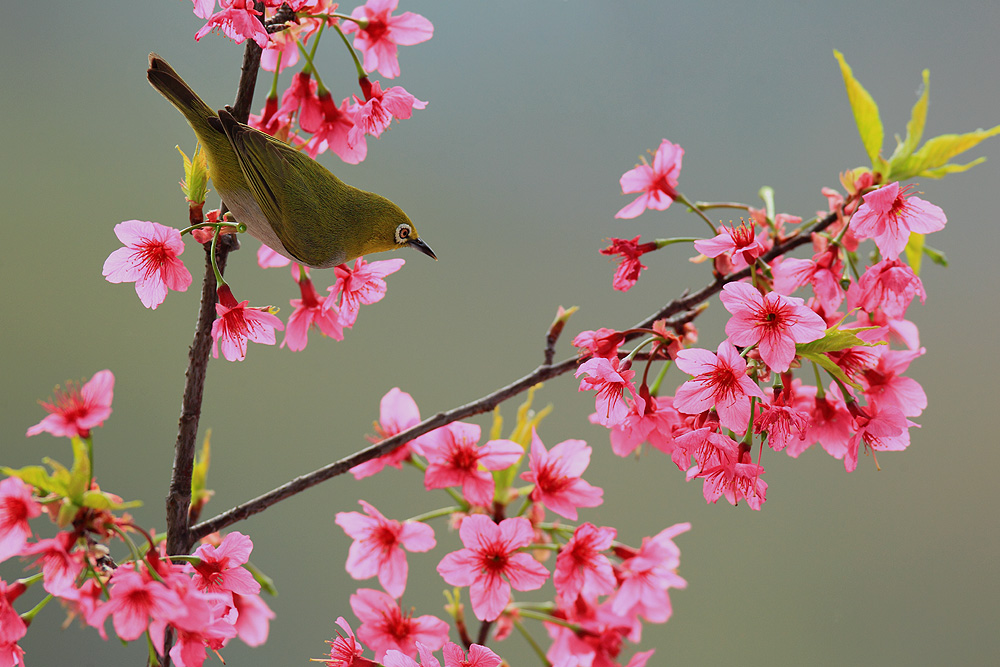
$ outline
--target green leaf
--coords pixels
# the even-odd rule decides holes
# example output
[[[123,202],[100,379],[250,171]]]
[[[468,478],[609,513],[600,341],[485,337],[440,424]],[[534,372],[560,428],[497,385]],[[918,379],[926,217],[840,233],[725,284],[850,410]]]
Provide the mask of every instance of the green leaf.
[[[905,250],[907,261],[914,273],[919,276],[925,235],[918,233],[911,233],[908,240]]]
[[[917,176],[932,178],[939,178],[946,174],[964,171],[984,160],[984,157],[965,165],[948,164],[949,159],[966,151],[990,137],[1000,134],[1000,124],[987,130],[980,129],[969,133],[940,135],[929,140],[916,152],[894,165],[890,175],[893,180],[904,180]]]
[[[947,268],[948,266],[948,261],[944,252],[926,245],[923,245],[923,253],[928,256],[934,263]]]
[[[873,329],[877,327],[866,327],[846,329],[839,329],[839,323],[833,327],[827,329],[823,338],[807,343],[796,345],[796,353],[800,356],[816,363],[840,381],[857,389],[861,389],[860,385],[849,378],[844,372],[826,353],[833,352],[860,346],[872,346],[885,344],[881,342],[869,343],[858,338],[857,333],[863,331]]]
[[[83,506],[99,510],[118,510],[142,506],[142,501],[136,501],[118,502],[110,494],[97,490],[89,490],[83,493],[82,504]]]
[[[893,166],[897,161],[910,156],[916,149],[922,136],[925,125],[928,104],[929,84],[929,71],[925,69],[922,73],[923,80],[922,92],[911,113],[911,118],[907,125],[907,134],[905,140],[898,145],[890,160],[890,172],[894,171]]]
[[[88,445],[80,437],[72,437],[72,443],[74,458],[74,462],[67,485],[67,496],[78,505],[82,505],[83,495],[89,489],[91,481],[91,471]]]
[[[877,105],[872,97],[854,76],[842,53],[834,49],[834,54],[839,63],[849,100],[862,141],[875,172],[886,172],[885,162],[880,156],[884,135],[884,131]]]
[[[15,469],[4,466],[0,467],[0,471],[6,475],[12,477],[18,477],[24,482],[35,487],[42,496],[51,493],[59,495],[65,495],[65,487],[63,484],[56,482],[46,469],[41,466],[34,465],[24,467],[20,469]]]

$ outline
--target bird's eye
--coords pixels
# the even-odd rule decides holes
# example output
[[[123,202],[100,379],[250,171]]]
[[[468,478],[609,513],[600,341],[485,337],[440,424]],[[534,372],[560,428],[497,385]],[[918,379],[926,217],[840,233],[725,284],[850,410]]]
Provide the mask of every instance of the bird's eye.
[[[398,225],[395,231],[395,237],[396,243],[405,243],[410,236],[412,231],[411,225],[403,223]]]

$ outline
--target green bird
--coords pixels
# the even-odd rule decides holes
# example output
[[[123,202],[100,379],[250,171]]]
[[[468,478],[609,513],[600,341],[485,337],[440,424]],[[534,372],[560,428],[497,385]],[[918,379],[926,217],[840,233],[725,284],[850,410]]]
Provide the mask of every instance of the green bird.
[[[329,268],[370,253],[412,247],[436,260],[436,255],[420,238],[412,222],[398,206],[384,197],[348,185],[320,164],[300,151],[264,133],[240,123],[226,110],[213,111],[160,56],[150,53],[147,74],[149,83],[184,115],[205,150],[211,180],[238,223],[244,224],[250,234],[280,254],[309,267]]]

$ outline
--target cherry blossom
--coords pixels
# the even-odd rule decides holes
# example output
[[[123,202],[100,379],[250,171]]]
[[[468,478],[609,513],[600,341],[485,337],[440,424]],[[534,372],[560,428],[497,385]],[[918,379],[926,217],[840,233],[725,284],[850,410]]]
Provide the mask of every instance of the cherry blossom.
[[[470,504],[487,507],[492,505],[495,487],[493,478],[489,471],[505,469],[514,464],[525,453],[520,445],[508,440],[496,440],[487,442],[481,447],[476,446],[481,433],[479,425],[454,422],[424,435],[420,450],[429,462],[425,474],[425,488],[431,489],[461,486],[464,497]]]
[[[404,431],[420,422],[420,413],[415,401],[409,394],[397,388],[393,388],[383,396],[380,402],[380,412],[379,421],[375,426],[378,436],[371,441],[378,442]],[[424,436],[420,436],[412,441],[406,442],[389,453],[358,465],[351,469],[351,474],[358,480],[378,473],[387,465],[400,470],[403,462],[411,456],[411,450],[418,450]]]
[[[134,282],[136,292],[145,307],[155,309],[165,300],[168,290],[185,292],[192,281],[192,276],[178,257],[184,250],[184,243],[177,229],[152,222],[129,220],[116,225],[114,229],[116,235],[125,246],[114,251],[105,261],[102,273],[110,283]]]
[[[718,235],[710,239],[701,239],[694,242],[695,249],[706,257],[715,258],[725,254],[730,258],[732,271],[738,271],[750,265],[766,251],[764,240],[768,234],[765,229],[760,235],[755,236],[755,225],[752,221],[748,228],[744,220],[738,228],[734,225],[730,227],[723,225],[718,228]]]
[[[629,414],[630,407],[623,398],[623,391],[627,390],[631,394],[636,413],[642,416],[646,402],[638,395],[632,382],[635,372],[621,367],[619,358],[606,359],[597,357],[589,360],[580,365],[575,373],[575,377],[586,376],[581,380],[579,391],[596,389],[595,406],[598,423],[609,427],[619,423]]]
[[[18,477],[10,477],[0,482],[0,562],[20,553],[32,533],[28,520],[41,514],[41,506],[32,497],[33,487],[26,484]]]
[[[284,338],[280,347],[288,346],[291,351],[300,351],[307,346],[309,329],[314,325],[324,335],[337,340],[343,340],[343,327],[340,321],[339,312],[330,300],[320,297],[310,279],[304,274],[297,280],[302,298],[290,300],[290,304],[294,309],[288,320]]]
[[[436,568],[447,583],[456,586],[469,586],[472,605],[476,617],[485,621],[497,620],[510,599],[511,587],[524,592],[540,588],[548,577],[548,570],[529,555],[518,550],[529,545],[533,539],[533,530],[529,521],[521,517],[505,519],[498,524],[480,513],[464,517],[459,530],[460,538],[466,548],[447,554]]]
[[[344,21],[344,33],[355,33],[354,46],[362,52],[364,57],[363,67],[368,71],[378,71],[387,78],[392,79],[399,75],[400,71],[397,55],[397,45],[414,45],[431,39],[434,30],[431,22],[421,15],[409,11],[396,16],[391,15],[398,5],[398,0],[368,0],[365,5],[355,8],[351,15],[362,23]]]
[[[258,17],[262,14],[254,9],[252,0],[220,0],[221,10],[207,18],[207,22],[195,35],[196,42],[214,29],[218,29],[238,45],[249,38],[256,42],[263,49],[268,41],[268,34]],[[196,15],[198,10],[196,5]]]
[[[113,397],[114,377],[110,370],[101,370],[80,388],[68,382],[66,391],[57,390],[55,398],[50,403],[40,402],[50,414],[37,424],[28,429],[27,436],[32,436],[46,431],[58,437],[73,437],[90,438],[90,429],[103,425],[104,420],[110,416]]]
[[[590,462],[591,449],[583,440],[566,440],[554,446],[551,451],[547,451],[533,427],[529,460],[530,470],[520,476],[535,485],[531,493],[531,500],[568,519],[577,520],[577,507],[597,507],[602,501],[603,490],[593,486],[580,477]]]
[[[919,296],[922,304],[927,298],[922,282],[908,265],[896,259],[886,259],[868,268],[857,283],[852,283],[847,294],[849,308],[859,308],[868,313],[883,312],[888,319],[902,319],[914,296]]]
[[[440,649],[448,639],[449,625],[442,620],[430,615],[415,617],[410,613],[404,613],[395,599],[385,593],[371,589],[359,589],[356,594],[351,595],[350,604],[354,613],[362,623],[357,632],[358,637],[375,651],[375,660],[380,663],[389,649],[397,650],[411,657],[415,656],[417,652],[416,641],[422,642],[430,651]]]
[[[615,272],[613,279],[613,288],[620,291],[629,291],[637,282],[641,271],[648,268],[638,260],[642,255],[657,249],[657,244],[653,242],[639,244],[640,235],[631,240],[612,238],[610,247],[599,250],[601,254],[610,256],[621,255],[621,261]]]
[[[248,301],[237,302],[228,284],[224,284],[217,289],[219,301],[216,305],[216,311],[219,316],[213,323],[212,329],[213,345],[213,356],[218,359],[218,350],[220,346],[224,356],[229,361],[244,360],[247,352],[247,341],[271,345],[275,344],[275,330],[281,330],[285,327],[278,318],[269,312],[267,308],[247,307]]]
[[[364,580],[377,575],[381,586],[396,599],[402,595],[406,586],[408,567],[404,550],[412,552],[425,552],[433,549],[436,543],[433,530],[429,525],[419,522],[401,522],[388,519],[369,503],[360,500],[365,514],[354,512],[338,512],[334,521],[354,540],[350,547],[346,567],[349,574],[357,580]]]
[[[359,106],[354,119],[356,125],[348,132],[348,143],[358,144],[366,133],[378,137],[388,128],[393,118],[406,119],[411,117],[413,109],[425,109],[427,102],[419,100],[400,86],[390,87],[383,91],[378,81],[370,82],[366,77],[360,80],[365,99],[363,102],[355,96]]]
[[[733,315],[726,324],[726,333],[733,344],[743,347],[757,345],[762,359],[773,372],[782,373],[788,370],[796,355],[795,344],[813,341],[823,337],[826,325],[822,318],[805,306],[803,299],[784,296],[774,291],[763,295],[749,283],[731,282],[724,286],[720,298],[724,306]]]
[[[259,593],[261,588],[250,572],[242,566],[248,562],[253,545],[249,537],[239,532],[233,532],[226,535],[218,547],[207,544],[200,546],[193,555],[202,562],[194,565],[195,572],[192,583],[200,590],[224,595],[230,606],[234,606],[232,594],[251,595]]]
[[[618,587],[611,562],[604,552],[610,549],[617,532],[614,528],[604,527],[597,527],[590,523],[584,523],[576,528],[572,538],[560,549],[556,559],[556,565],[553,577],[559,603],[564,606],[572,605],[580,595],[587,601],[595,601],[598,596],[612,593]]]
[[[623,175],[620,180],[622,194],[641,192],[640,196],[617,213],[616,218],[635,218],[647,209],[666,210],[677,196],[676,187],[684,153],[684,149],[664,139],[655,153],[652,167],[644,163],[637,166]]]
[[[384,278],[400,269],[406,261],[401,258],[371,262],[366,262],[362,256],[355,261],[353,269],[341,264],[334,269],[337,277],[335,284],[329,288],[330,294],[326,299],[331,305],[340,294],[339,312],[341,324],[345,327],[351,328],[356,321],[361,304],[371,305],[379,301],[386,295],[387,287]]]
[[[746,374],[746,363],[729,341],[721,341],[716,354],[700,348],[689,348],[679,352],[676,361],[677,368],[695,377],[680,386],[674,396],[674,407],[684,414],[699,414],[715,407],[722,425],[738,433],[745,433],[750,416],[750,397],[765,398],[761,390]]]
[[[672,612],[672,608],[667,591],[671,588],[686,588],[687,582],[675,573],[680,561],[680,550],[672,540],[676,536],[691,529],[690,523],[680,523],[664,529],[654,536],[644,538],[638,551],[632,553],[621,562],[617,575],[621,583],[613,598],[611,609],[616,614],[635,617],[641,616],[650,622],[662,623],[668,620]]]
[[[900,189],[899,182],[895,182],[863,195],[863,202],[851,218],[850,229],[859,238],[873,238],[877,246],[885,259],[896,259],[907,244],[911,232],[926,234],[943,229],[947,221],[942,209],[917,197],[909,196],[910,185]]]

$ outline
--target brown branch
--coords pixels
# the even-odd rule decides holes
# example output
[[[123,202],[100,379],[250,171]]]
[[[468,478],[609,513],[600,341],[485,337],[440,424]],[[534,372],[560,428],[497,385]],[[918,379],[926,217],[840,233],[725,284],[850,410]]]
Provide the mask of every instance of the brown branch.
[[[541,382],[573,370],[581,359],[576,356],[554,364],[546,362],[518,380],[472,402],[445,412],[441,412],[402,432],[344,458],[288,482],[266,493],[191,527],[191,537],[196,539],[225,528],[260,512],[278,502],[334,477],[344,474],[357,465],[386,454],[421,435],[461,419],[486,412]],[[748,277],[751,271],[749,267],[737,273],[718,278],[694,294],[685,293],[631,328],[648,328],[656,320],[667,319],[667,326],[678,328],[698,315],[695,307],[721,290],[726,283]],[[809,233],[798,235],[778,244],[764,256],[765,262],[811,241],[810,233],[824,230],[837,219],[837,214],[830,214],[810,228]]]
[[[211,259],[211,245],[206,243],[206,265],[201,301],[194,339],[189,350],[189,358],[177,435],[171,480],[166,501],[167,549],[169,554],[187,554],[195,541],[189,529],[189,511],[191,496],[191,483],[195,449],[204,392],[204,386],[211,344],[211,327],[216,318],[217,286]],[[246,123],[253,96],[262,49],[249,39],[245,48],[243,66],[234,107],[237,119]],[[216,251],[216,259],[220,272],[224,272],[229,253],[240,246],[233,235],[225,235],[219,238]],[[263,12],[263,2],[256,2],[257,9]]]

